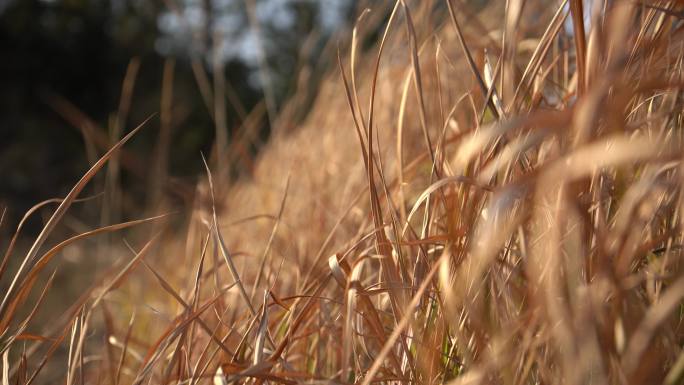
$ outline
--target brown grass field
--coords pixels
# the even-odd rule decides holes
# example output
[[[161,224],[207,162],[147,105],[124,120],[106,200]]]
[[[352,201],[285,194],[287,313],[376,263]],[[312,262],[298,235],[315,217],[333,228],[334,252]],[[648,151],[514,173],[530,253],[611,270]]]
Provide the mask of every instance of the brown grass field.
[[[671,0],[595,1],[589,10],[582,1],[497,0],[478,12],[457,0],[413,1],[369,2],[369,10],[360,12],[355,28],[327,51],[335,65],[321,83],[313,106],[303,102],[305,91],[295,95],[272,122],[272,135],[253,160],[239,148],[252,140],[255,128],[246,121],[241,136],[228,142],[221,114],[214,114],[218,139],[206,162],[206,172],[185,207],[175,207],[160,197],[161,176],[150,189],[154,205],[139,216],[57,240],[64,218],[92,177],[121,167],[125,145],[145,123],[130,131],[95,163],[66,197],[41,203],[26,216],[49,210],[43,229],[24,251],[14,245],[22,232],[21,223],[1,262],[0,279],[7,291],[0,294],[0,385],[41,383],[82,384],[409,384],[681,384],[684,380],[684,266],[683,259],[684,162],[684,2]],[[50,263],[70,250],[94,255],[99,248],[78,246],[91,237],[119,258],[89,276],[79,298],[67,301],[50,296],[54,274]],[[225,101],[221,82],[199,82],[219,110]],[[163,107],[157,119],[168,122],[170,112]],[[230,169],[250,170],[230,179]],[[161,150],[172,156],[160,133]]]

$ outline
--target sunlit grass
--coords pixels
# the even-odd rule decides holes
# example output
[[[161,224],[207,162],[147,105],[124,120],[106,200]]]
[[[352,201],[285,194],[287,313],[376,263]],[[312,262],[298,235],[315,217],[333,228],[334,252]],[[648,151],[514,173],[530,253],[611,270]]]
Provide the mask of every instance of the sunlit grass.
[[[555,3],[513,1],[495,2],[476,15],[458,2],[397,2],[394,8],[362,11],[348,42],[340,44],[338,65],[324,81],[306,121],[294,128],[290,119],[298,102],[296,95],[276,122],[269,142],[259,153],[249,177],[234,181],[223,168],[242,163],[238,144],[217,143],[189,207],[168,207],[168,203],[152,201],[153,213],[79,234],[43,252],[45,242],[84,186],[136,131],[132,131],[97,162],[56,209],[26,255],[9,249],[0,267],[0,280],[9,287],[0,304],[0,353],[3,359],[3,384],[41,382],[41,374],[73,383],[305,383],[602,384],[678,384],[684,374],[682,235],[682,98],[684,50],[680,20],[682,7],[673,2],[595,4],[589,29],[584,26],[582,1]],[[47,324],[34,321],[54,276],[42,269],[68,245],[96,234],[128,230],[122,249],[129,252],[108,271],[95,273],[94,285]],[[379,40],[366,50],[359,45],[372,35]]]

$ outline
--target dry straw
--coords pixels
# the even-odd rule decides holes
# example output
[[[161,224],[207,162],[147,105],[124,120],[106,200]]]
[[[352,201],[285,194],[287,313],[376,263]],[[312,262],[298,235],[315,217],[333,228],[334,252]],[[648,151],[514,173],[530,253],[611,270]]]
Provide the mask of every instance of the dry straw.
[[[60,204],[25,256],[16,255],[12,242],[0,268],[5,291],[0,308],[0,353],[2,357],[2,384],[26,384],[62,375],[66,383],[159,384],[297,383],[544,384],[679,384],[684,378],[682,223],[684,166],[682,162],[682,98],[684,50],[681,3],[674,1],[492,1],[479,12],[458,0],[403,1],[385,5],[368,2],[349,37],[329,52],[338,64],[320,84],[317,99],[304,121],[293,128],[301,101],[297,93],[274,121],[272,136],[255,161],[252,177],[232,182],[225,179],[228,158],[240,164],[225,143],[218,143],[205,181],[198,186],[185,230],[138,231],[144,245],[121,265],[105,273],[78,301],[48,325],[33,322],[54,277],[40,272],[63,247],[88,236],[178,220],[177,216],[160,216],[107,226],[78,235],[41,254],[41,247],[88,181],[137,130],[131,132],[98,161]],[[195,71],[204,96],[225,92],[219,78],[213,87],[202,69]],[[246,119],[243,140],[248,140],[254,120]],[[8,259],[22,260],[18,268],[8,268]],[[45,289],[31,295],[39,282]],[[152,275],[135,268],[142,264]]]

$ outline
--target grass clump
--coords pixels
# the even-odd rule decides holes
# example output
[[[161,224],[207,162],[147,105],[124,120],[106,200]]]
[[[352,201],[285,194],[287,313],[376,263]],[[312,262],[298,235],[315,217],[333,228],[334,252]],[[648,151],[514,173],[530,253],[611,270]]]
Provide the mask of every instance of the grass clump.
[[[218,144],[208,164],[206,180],[198,185],[182,231],[165,226],[180,216],[152,216],[79,234],[41,254],[42,245],[86,183],[134,131],[101,158],[60,204],[16,270],[5,270],[9,258],[19,258],[9,248],[0,270],[2,282],[10,281],[0,309],[0,352],[3,358],[3,383],[33,383],[47,362],[68,383],[294,383],[613,384],[681,383],[684,372],[682,309],[684,278],[682,267],[682,55],[681,6],[674,2],[593,2],[593,7],[576,0],[553,3],[516,0],[492,3],[476,13],[457,1],[400,2],[362,12],[346,46],[338,51],[338,67],[325,80],[304,123],[290,128],[296,97],[275,122],[272,136],[255,161],[251,177],[229,182],[219,166],[225,165],[227,149]],[[116,231],[136,225],[125,261],[106,273],[63,315],[46,325],[31,322],[53,280],[40,271],[67,244],[98,233]],[[379,41],[364,51],[360,44],[376,34]]]

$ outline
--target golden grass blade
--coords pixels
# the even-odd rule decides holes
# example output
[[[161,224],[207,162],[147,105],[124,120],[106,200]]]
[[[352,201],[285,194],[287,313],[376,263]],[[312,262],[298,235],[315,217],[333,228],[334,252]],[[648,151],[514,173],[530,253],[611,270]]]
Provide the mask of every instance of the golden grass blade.
[[[333,277],[338,284],[341,288],[345,288],[347,280],[347,277],[340,264],[337,255],[332,255],[328,260],[330,269]]]
[[[125,361],[128,350],[129,343],[134,323],[135,319],[135,311],[131,316],[123,343],[122,351],[117,365],[114,384],[119,385],[122,371]]]
[[[196,372],[195,378],[199,380],[200,379],[204,376],[204,373],[206,373],[210,365],[219,351],[221,349],[217,348],[216,347],[212,353],[201,370],[197,374]],[[223,344],[229,337],[231,337],[235,329],[233,327],[221,340]],[[200,361],[198,359],[198,365]],[[195,384],[191,382],[192,385],[194,385]]]
[[[509,167],[527,151],[542,143],[551,134],[550,130],[539,129],[527,135],[516,138],[510,142],[497,154],[495,158],[482,168],[477,178],[477,183],[482,186],[485,186],[493,181],[496,174]]]
[[[216,385],[228,385],[228,383],[223,371],[221,367],[219,366],[216,371],[216,372],[213,377],[213,384]]]
[[[26,385],[31,385],[36,378],[39,373],[40,373],[47,362],[61,344],[65,337],[69,329],[69,325],[67,324],[58,338],[55,339],[48,349],[43,358],[30,377],[26,383]]]
[[[42,304],[49,289],[52,285],[56,272],[57,271],[53,271],[32,309],[23,321],[19,325],[13,335],[8,338],[4,346],[0,347],[0,353],[3,353],[9,350],[9,349],[15,340],[19,340],[21,336],[24,332]],[[2,337],[6,331],[0,334],[0,337]]]
[[[677,360],[670,370],[665,378],[664,385],[673,385],[680,384],[684,378],[684,352],[681,352]]]
[[[372,159],[372,141],[369,139],[368,148],[371,152],[367,152],[359,125],[355,124],[356,129],[369,181],[369,186],[372,214],[376,229],[370,235],[376,236],[376,247],[381,248],[389,257],[391,254],[391,248],[384,235],[383,227],[380,224],[382,216],[379,206],[379,201],[377,197],[377,193],[373,179]],[[345,73],[341,60],[339,50],[338,51],[338,65],[341,71],[347,101],[353,115],[355,115],[355,110]],[[388,260],[384,259],[383,261],[386,266],[384,270],[390,274],[396,274],[394,267],[391,267]],[[284,341],[278,347],[273,357],[277,357],[287,345],[288,341]],[[394,312],[400,313],[400,308],[396,303],[395,297],[391,295]],[[303,315],[295,319],[295,325],[299,327],[299,322],[303,321]],[[397,2],[392,13],[394,15],[398,6],[399,2]],[[408,352],[408,348],[404,340],[403,348]],[[398,363],[396,356],[393,356],[393,362]],[[323,285],[319,285],[316,292],[322,289]],[[290,328],[288,334],[294,330],[297,328]],[[308,300],[306,307],[311,304],[311,300]],[[371,305],[372,313],[376,314],[374,309]],[[369,116],[369,122],[372,117],[372,112]],[[372,104],[373,96],[371,96],[371,106]],[[397,279],[389,279],[392,281],[397,281]],[[353,122],[357,123],[356,118]],[[385,241],[381,240],[385,237]]]
[[[189,301],[193,310],[196,309],[200,301],[201,293],[202,274],[204,267],[204,263],[209,242],[212,234],[208,233],[201,247],[200,259],[198,264],[194,282],[192,289],[192,293]],[[195,336],[195,325],[192,325],[189,337],[189,340],[194,340]],[[189,344],[187,355],[189,357],[193,357],[193,345]],[[213,337],[216,333],[216,330],[213,330],[209,335]],[[222,342],[219,346],[223,346]],[[207,343],[207,350],[209,344]]]
[[[657,138],[635,135],[631,137],[626,137],[621,134],[606,136],[600,140],[586,145],[569,154],[564,158],[552,163],[544,173],[545,178],[558,181],[558,176],[562,174],[562,180],[568,182],[590,175],[600,169],[617,166],[626,163],[632,163],[656,158],[667,159],[676,149],[676,145],[672,143],[665,143]]]
[[[499,116],[505,117],[505,113],[502,100],[500,98],[496,88],[496,77],[495,75],[496,71],[492,67],[488,55],[485,49],[484,58],[484,78],[485,84],[488,90],[487,93],[487,100],[491,97],[494,106]],[[499,68],[499,63],[497,63],[497,68]],[[484,113],[480,115],[484,117]]]
[[[479,88],[482,93],[483,97],[489,92],[476,65],[466,41],[460,24],[457,18],[452,4],[452,0],[445,0],[452,23],[456,31],[460,46],[462,49],[470,70],[474,77]],[[486,101],[496,120],[500,118],[497,111],[490,97],[490,99]]]
[[[441,179],[434,183],[425,190],[421,194],[417,199],[408,215],[406,224],[401,232],[405,233],[413,216],[418,210],[422,204],[426,202],[431,194],[448,185],[454,183],[461,183],[477,187],[486,191],[492,191],[494,189],[471,178],[463,176],[453,176]]]
[[[257,327],[256,338],[254,349],[253,365],[258,365],[263,361],[266,336],[268,335],[268,291],[265,290],[263,297],[263,305],[258,328]]]
[[[623,369],[628,376],[633,375],[641,362],[642,357],[655,335],[658,328],[666,319],[670,314],[674,310],[681,306],[684,295],[684,277],[680,277],[677,281],[672,284],[657,302],[650,307],[644,316],[639,325],[629,340],[627,347],[621,361]]]
[[[16,242],[20,235],[24,225],[27,219],[41,208],[52,203],[62,203],[64,199],[52,198],[54,199],[49,199],[32,206],[24,215],[20,221],[14,233],[0,264],[0,280],[5,272],[10,256],[14,250]],[[97,194],[90,197],[75,199],[74,202],[85,202],[99,197],[103,194]],[[3,210],[3,214],[0,218],[0,224],[4,216],[5,210]]]
[[[188,326],[198,318],[219,299],[223,296],[226,290],[223,290],[197,309],[194,313],[189,314],[186,316],[177,318],[172,324],[151,347],[148,352],[143,361],[143,365],[136,375],[136,377],[132,383],[138,385],[142,383],[152,370],[162,355],[171,344],[186,330]]]
[[[482,151],[505,133],[518,127],[522,122],[522,118],[511,118],[511,119],[490,124],[479,129],[461,140],[455,156],[451,163],[454,172],[458,174],[465,174],[468,164]]]
[[[559,5],[551,21],[548,25],[523,72],[521,79],[515,91],[513,98],[512,106],[518,106],[517,99],[527,93],[532,84],[532,80],[539,69],[543,59],[547,54],[560,30],[568,14],[565,10],[567,4],[569,0],[563,0]]]
[[[111,232],[123,229],[137,225],[158,220],[169,215],[160,215],[160,216],[103,227],[80,234],[61,242],[42,255],[28,273],[19,286],[19,292],[8,305],[6,314],[0,320],[0,330],[4,330],[12,319],[14,313],[26,299],[37,279],[39,274],[52,258],[69,245],[75,242],[98,234]]]
[[[87,311],[76,318],[72,335],[72,339],[69,350],[69,361],[66,385],[73,385],[77,367],[78,368],[82,368],[82,355],[86,334],[91,313],[90,311]],[[77,327],[79,331],[78,336],[73,354],[71,353],[73,345],[75,333]],[[82,375],[80,379],[83,379]]]
[[[399,200],[398,204],[399,208],[400,216],[402,223],[406,222],[406,200],[404,183],[404,148],[403,144],[404,138],[404,128],[409,89],[411,82],[411,73],[407,73],[404,79],[397,118],[396,151],[396,163],[397,181],[399,188]]]
[[[382,259],[383,271],[388,281],[393,282],[400,282],[398,270],[392,258],[392,249],[384,231],[380,230],[384,228],[383,221],[383,216],[380,201],[375,182],[375,172],[373,167],[375,163],[375,159],[373,147],[374,110],[378,76],[380,63],[390,28],[399,8],[403,1],[399,0],[396,2],[380,40],[378,51],[373,69],[373,75],[370,87],[369,114],[367,128],[367,156],[363,157],[366,162],[366,167],[370,196],[370,201],[372,217],[375,228],[375,245],[377,253],[388,257]],[[393,312],[397,318],[401,318],[406,300],[404,294],[401,290],[392,290],[389,296]],[[406,355],[410,355],[407,342],[402,338],[402,346]],[[382,170],[378,168],[378,171],[382,177]],[[359,135],[360,142],[363,138]]]
[[[343,356],[342,379],[348,378],[348,365],[351,361],[352,333],[353,328],[352,323],[352,315],[362,311],[372,329],[382,346],[387,339],[383,328],[380,314],[368,296],[369,292],[360,286],[359,275],[361,271],[361,267],[368,258],[367,256],[359,258],[355,263],[354,268],[350,267],[346,260],[338,255],[333,255],[328,260],[332,275],[339,285],[348,294],[344,297],[347,311],[345,319],[344,332]],[[394,367],[398,372],[402,372],[402,367],[398,358],[395,355],[390,356],[391,362]],[[359,305],[361,311],[356,309],[357,296],[360,302]],[[388,293],[391,289],[382,291]],[[413,364],[411,360],[411,367],[413,370]]]
[[[226,381],[228,383],[237,383],[239,379],[252,377],[257,378],[261,377],[260,374],[267,373],[273,367],[273,363],[269,361],[264,361],[256,365],[251,366],[248,368],[242,371],[227,378]],[[296,384],[296,382],[290,381],[282,381],[283,383],[290,384]]]
[[[2,385],[9,385],[9,349],[2,354]]]
[[[500,60],[501,64],[500,90],[504,99],[510,104],[512,100],[513,90],[516,74],[517,51],[519,48],[519,33],[523,10],[527,2],[524,0],[507,0],[505,8],[505,24],[503,29],[502,44],[502,51]]]
[[[210,230],[212,230],[218,245],[219,250],[231,274],[233,279],[239,290],[252,316],[256,316],[257,314],[246,291],[228,250],[226,246],[220,231],[219,230],[219,223],[216,211],[214,190],[214,186],[211,172],[208,165],[203,157],[205,167],[207,174],[212,200],[213,223]]]
[[[399,322],[392,332],[379,354],[375,358],[371,367],[364,375],[361,385],[369,385],[375,380],[375,376],[379,371],[385,359],[394,347],[394,344],[409,324],[412,318],[412,314],[408,311]],[[432,279],[439,269],[443,259],[449,259],[450,253],[446,251],[442,255],[439,260],[435,262],[426,276],[423,282],[416,292],[407,308],[412,309],[417,306],[428,287],[432,285]]]
[[[358,116],[358,121],[356,120],[357,116],[355,114],[355,124],[364,128],[363,132],[367,136],[367,127],[364,127],[365,121],[362,108],[358,98],[358,89],[356,85],[356,64],[358,41],[359,24],[370,11],[370,9],[366,8],[360,14],[357,18],[356,22],[352,31],[352,36],[350,58],[350,76],[352,93],[354,97],[354,101]],[[370,140],[368,135],[364,140]]]
[[[145,261],[141,260],[143,264],[153,275],[162,288],[174,298],[184,309],[189,315],[193,309],[178,293],[162,276]],[[198,319],[198,323],[203,330],[217,343],[220,348],[228,354],[233,354],[229,348],[225,346],[206,323],[202,319]]]
[[[290,175],[288,174],[282,200],[281,201],[279,210],[273,227],[271,232],[267,243],[262,254],[260,262],[256,280],[254,284],[250,298],[254,299],[254,296],[260,285],[263,275],[264,270],[267,260],[269,254],[280,224],[287,199],[290,183]]]
[[[412,74],[413,81],[418,99],[418,108],[421,126],[426,146],[435,170],[438,179],[441,173],[437,165],[431,140],[429,134],[427,116],[425,106],[423,85],[420,68],[416,38],[416,33],[409,9],[404,0],[401,1],[406,19],[406,24],[409,43],[409,48],[411,56]],[[385,38],[381,42],[381,49],[382,49]]]
[[[268,361],[273,362],[278,360],[292,340],[294,333],[298,330],[314,303],[314,299],[319,296],[329,281],[330,274],[323,279],[319,281],[317,287],[314,288],[313,294],[309,297],[307,299],[299,313],[290,324],[288,328],[285,336],[277,346],[275,350],[268,359]]]
[[[145,120],[117,143],[92,166],[77,183],[67,195],[49,219],[29,250],[22,262],[0,305],[0,315],[5,315],[8,298],[14,293],[17,282],[23,271],[27,267],[32,267],[39,250],[49,235],[79,194],[90,180],[122,146],[134,136],[154,115],[152,115]]]
[[[364,187],[349,204],[343,213],[337,220],[328,233],[328,234],[318,250],[315,258],[314,258],[310,268],[304,278],[303,282],[309,282],[309,279],[318,265],[324,254],[342,223],[349,215],[364,195],[366,188]]]
[[[573,26],[573,35],[575,43],[576,62],[577,68],[578,95],[579,97],[583,96],[586,88],[586,44],[583,3],[582,0],[569,0]]]
[[[355,321],[357,309],[356,308],[357,297],[359,289],[363,291],[360,280],[360,275],[364,266],[364,262],[368,259],[363,257],[356,261],[348,280],[345,279],[346,293],[346,298],[345,302],[346,306],[345,320],[343,332],[342,367],[342,371],[341,380],[348,381],[352,378],[349,372],[355,372],[355,366],[352,358],[353,356],[355,336],[355,330],[359,330],[358,326],[355,328]]]
[[[198,380],[202,379],[210,366],[221,349],[218,347],[216,347],[209,356],[206,360],[205,364],[198,373],[196,369],[194,372],[194,379]],[[235,327],[231,327],[229,331],[221,339],[221,344],[225,344],[228,339],[233,336],[233,334],[235,331]],[[206,347],[198,359],[196,367],[197,365],[198,367],[209,348],[209,343],[207,343]],[[222,324],[218,323],[216,328],[215,333],[217,333]],[[193,384],[193,382],[190,383]]]

